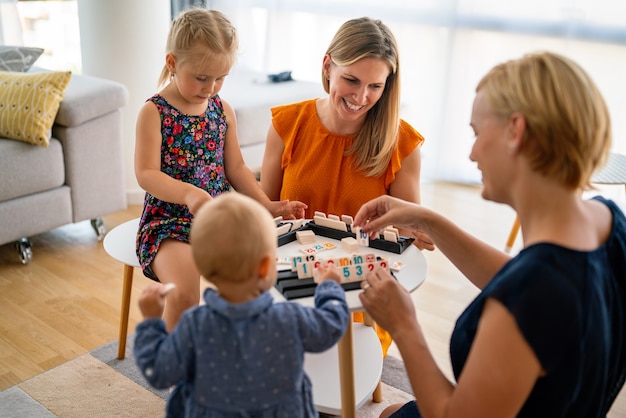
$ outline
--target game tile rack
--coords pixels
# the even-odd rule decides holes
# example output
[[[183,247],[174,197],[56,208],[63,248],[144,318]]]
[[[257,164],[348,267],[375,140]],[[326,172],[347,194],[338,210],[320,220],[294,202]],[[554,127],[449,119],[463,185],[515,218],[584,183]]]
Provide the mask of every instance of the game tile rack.
[[[346,223],[346,231],[327,226],[317,225],[314,219],[299,227],[278,236],[278,247],[297,240],[296,232],[302,230],[312,230],[317,235],[322,236],[340,241],[344,238],[356,238],[356,234],[351,231],[351,225]],[[368,247],[397,254],[402,254],[414,242],[414,238],[399,235],[396,242],[382,238],[370,238]],[[277,227],[288,223],[289,222],[278,223]]]
[[[351,231],[351,222],[345,223],[345,230],[338,229],[335,227],[318,225],[313,219],[307,223],[277,222],[277,228],[289,229],[288,231],[278,235],[278,246],[282,246],[297,240],[297,231],[311,230],[317,235],[333,239],[340,241],[344,238],[356,238],[356,234]],[[290,269],[288,270],[279,270],[275,287],[287,300],[314,296],[317,285],[313,278],[299,278],[297,272]],[[396,236],[396,242],[381,238],[369,239],[368,244],[369,247],[397,254],[401,254],[413,243],[414,239],[410,237],[400,236]],[[361,285],[361,281],[341,282],[341,286],[347,291],[360,289]],[[395,277],[392,270],[391,274]],[[335,225],[344,228],[338,224]]]
[[[279,271],[275,287],[287,300],[314,296],[315,290],[317,286],[313,278],[298,278],[296,271],[286,270]],[[352,282],[341,283],[341,285],[346,291],[359,289],[361,286],[361,281],[354,281]]]

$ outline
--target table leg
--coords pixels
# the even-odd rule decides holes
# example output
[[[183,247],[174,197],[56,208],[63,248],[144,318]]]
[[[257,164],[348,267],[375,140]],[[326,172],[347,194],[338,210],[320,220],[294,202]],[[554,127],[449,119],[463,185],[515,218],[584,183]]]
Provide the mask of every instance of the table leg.
[[[382,383],[379,379],[379,381],[373,393],[372,398],[373,402],[378,403],[382,402],[383,398],[382,393]],[[368,326],[373,327],[375,326],[375,322],[371,316],[365,311],[363,313],[364,320],[364,324]]]
[[[339,367],[340,376],[341,398],[342,418],[356,418],[356,412],[355,388],[354,375],[353,335],[352,323],[350,323],[344,335],[338,343]]]
[[[382,382],[379,380],[377,385],[372,395],[372,401],[375,403],[380,403],[383,401],[383,397],[382,390],[383,390],[382,386]]]
[[[130,303],[134,268],[135,267],[125,264],[124,267],[123,289],[121,309],[118,349],[118,359],[125,359],[125,353],[129,316]]]

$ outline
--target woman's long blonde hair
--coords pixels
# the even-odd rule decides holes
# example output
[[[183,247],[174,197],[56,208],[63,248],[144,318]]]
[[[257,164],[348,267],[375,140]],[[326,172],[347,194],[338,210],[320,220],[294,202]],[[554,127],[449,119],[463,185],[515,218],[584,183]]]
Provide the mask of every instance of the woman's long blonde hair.
[[[387,169],[398,139],[400,103],[400,77],[399,54],[396,40],[388,27],[379,20],[375,20],[367,17],[363,17],[346,21],[339,29],[332,40],[326,52],[332,59],[335,64],[342,66],[348,66],[364,58],[380,58],[388,64],[390,69],[382,96],[374,106],[367,114],[366,118],[351,147],[345,152],[349,155],[354,155],[357,170],[364,172],[367,176],[376,177],[382,175]],[[325,91],[329,93],[329,82],[322,69],[322,81]]]
[[[230,60],[230,67],[235,62],[238,49],[238,37],[235,27],[224,14],[216,10],[194,7],[181,12],[172,23],[167,39],[165,53],[174,55],[179,63],[195,56],[201,55],[203,59],[216,58]],[[165,85],[170,79],[170,72],[165,64],[158,80],[159,87]]]

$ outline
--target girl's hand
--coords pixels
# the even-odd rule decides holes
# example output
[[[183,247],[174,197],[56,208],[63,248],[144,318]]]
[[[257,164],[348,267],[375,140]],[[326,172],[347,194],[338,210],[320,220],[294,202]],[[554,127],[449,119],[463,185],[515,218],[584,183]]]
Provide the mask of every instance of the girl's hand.
[[[283,201],[271,201],[267,209],[271,212],[274,217],[282,216],[282,218],[286,220],[295,219],[300,219],[304,218],[305,211],[308,207],[307,205],[299,201],[281,200]]]
[[[188,208],[193,215],[197,213],[201,206],[212,199],[209,193],[192,185],[192,189],[185,195],[185,203]]]

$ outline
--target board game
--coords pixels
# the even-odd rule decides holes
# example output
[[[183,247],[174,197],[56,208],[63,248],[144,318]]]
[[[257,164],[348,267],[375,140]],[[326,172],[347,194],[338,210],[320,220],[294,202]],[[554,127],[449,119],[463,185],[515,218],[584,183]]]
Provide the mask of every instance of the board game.
[[[395,254],[401,254],[413,243],[414,238],[400,236],[394,227],[384,231],[379,237],[371,239],[358,228],[353,228],[352,219],[346,216],[338,217],[317,212],[313,220],[284,221],[280,218],[275,219],[279,247],[289,247],[289,255],[282,255],[277,258],[279,271],[275,287],[287,300],[313,296],[317,285],[315,278],[320,266],[331,264],[337,268],[342,278],[341,286],[347,291],[359,289],[362,281],[367,273],[378,267],[385,269],[393,274],[403,268],[403,262],[393,259]]]

